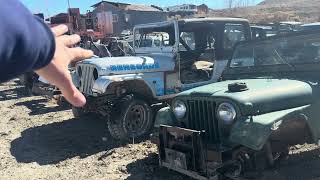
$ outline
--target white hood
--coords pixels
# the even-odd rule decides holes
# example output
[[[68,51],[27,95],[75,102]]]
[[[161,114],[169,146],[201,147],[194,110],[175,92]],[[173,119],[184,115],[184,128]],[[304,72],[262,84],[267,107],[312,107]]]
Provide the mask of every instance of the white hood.
[[[87,64],[94,65],[97,69],[99,73],[99,75],[120,74],[137,73],[152,72],[173,71],[174,69],[175,64],[172,58],[173,57],[165,56],[154,56],[154,58],[150,57],[143,57],[145,56],[138,57],[134,56],[131,56],[127,57],[116,57],[98,58],[94,58],[86,60],[81,62],[81,64]]]

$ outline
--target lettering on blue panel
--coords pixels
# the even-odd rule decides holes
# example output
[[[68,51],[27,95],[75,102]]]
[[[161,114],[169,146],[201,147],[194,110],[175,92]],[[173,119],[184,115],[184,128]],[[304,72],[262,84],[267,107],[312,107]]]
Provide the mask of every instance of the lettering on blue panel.
[[[136,67],[136,69],[141,70],[142,69],[142,65],[141,64],[137,64]]]
[[[130,67],[130,65],[123,65],[124,70],[131,70]]]
[[[136,65],[130,65],[130,69],[132,70],[136,70]]]
[[[110,68],[111,71],[122,71],[139,70],[154,69],[158,69],[160,68],[160,64],[158,63],[154,63],[156,64],[132,64],[116,65],[111,65]]]
[[[117,67],[118,71],[120,71],[124,70],[123,65],[118,65]]]
[[[111,71],[117,71],[117,66],[113,65],[110,66]]]
[[[147,64],[143,64],[142,67],[142,69],[148,69],[148,65]]]
[[[148,67],[148,69],[155,69],[155,68],[154,64],[149,64]]]

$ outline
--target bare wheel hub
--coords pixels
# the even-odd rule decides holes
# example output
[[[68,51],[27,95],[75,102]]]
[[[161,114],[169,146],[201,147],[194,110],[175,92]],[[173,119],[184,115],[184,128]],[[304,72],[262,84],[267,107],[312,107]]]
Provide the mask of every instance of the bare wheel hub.
[[[135,136],[143,132],[146,121],[147,116],[146,113],[147,113],[145,109],[142,105],[140,105],[136,104],[138,105],[133,105],[129,110],[125,118],[125,127],[128,133],[129,134],[134,137]]]

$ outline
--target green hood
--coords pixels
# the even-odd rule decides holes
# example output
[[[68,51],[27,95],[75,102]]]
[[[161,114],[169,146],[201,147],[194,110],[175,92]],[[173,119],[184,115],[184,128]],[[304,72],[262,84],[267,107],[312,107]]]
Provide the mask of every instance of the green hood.
[[[312,87],[307,83],[302,81],[283,79],[244,79],[240,80],[235,80],[219,82],[203,86],[196,88],[180,93],[178,97],[183,96],[187,96],[191,97],[198,96],[206,96],[215,98],[231,100],[233,102],[238,105],[241,111],[242,115],[256,115],[292,108],[307,105],[312,103]],[[228,85],[236,82],[246,83],[248,90],[240,92],[228,92]]]

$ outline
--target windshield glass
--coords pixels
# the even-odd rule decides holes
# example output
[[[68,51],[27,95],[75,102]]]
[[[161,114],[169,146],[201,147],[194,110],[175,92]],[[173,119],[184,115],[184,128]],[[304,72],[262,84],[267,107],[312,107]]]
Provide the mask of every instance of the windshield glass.
[[[179,47],[180,51],[187,51],[188,49],[192,50],[195,50],[195,37],[194,32],[182,32],[180,36],[180,40]],[[188,48],[187,50],[185,46],[189,47]]]
[[[227,23],[225,26],[224,35],[224,48],[227,49],[232,49],[237,42],[244,41],[245,39],[245,29],[243,25],[241,24],[231,24]]]
[[[141,28],[137,28],[134,35],[135,37],[135,48],[148,47],[162,47],[173,46],[175,42],[175,40],[174,27],[172,23],[171,25],[161,27]]]
[[[313,34],[309,35],[303,35],[287,37],[275,38],[271,40],[267,40],[255,42],[247,43],[237,46],[233,55],[233,57],[230,63],[230,68],[237,68],[263,66],[285,65],[293,67],[296,65],[302,64],[319,63],[320,61],[320,34]]]

